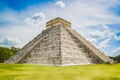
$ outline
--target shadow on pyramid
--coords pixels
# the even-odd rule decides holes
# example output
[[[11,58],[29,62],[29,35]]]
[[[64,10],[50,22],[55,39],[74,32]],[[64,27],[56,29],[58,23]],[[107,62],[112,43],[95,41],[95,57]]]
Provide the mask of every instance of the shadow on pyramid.
[[[113,63],[113,61],[108,57],[103,54],[105,53],[103,53],[92,45],[91,43],[84,38],[78,33],[75,30],[71,29],[71,23],[63,19],[58,17],[58,18],[53,19],[46,23],[46,29],[41,32],[41,34],[40,34],[31,41],[26,45],[18,52],[7,60],[6,59],[5,63],[13,64],[14,63],[31,64],[35,64],[52,65],[58,66],[71,65],[81,65],[92,64],[109,63]]]

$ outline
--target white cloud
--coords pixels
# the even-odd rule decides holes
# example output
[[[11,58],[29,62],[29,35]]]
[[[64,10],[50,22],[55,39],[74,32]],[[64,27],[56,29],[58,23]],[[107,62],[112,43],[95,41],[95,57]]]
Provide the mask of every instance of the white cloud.
[[[60,7],[63,8],[67,5],[62,1],[56,1],[55,5]]]
[[[109,42],[113,40],[115,41],[120,40],[119,37],[120,36],[117,36],[114,32],[109,29],[109,26],[104,25],[100,27],[103,29],[101,30],[100,31],[98,27],[97,30],[96,30],[89,32],[89,36],[88,40],[94,44],[99,48],[105,48],[109,47]]]
[[[120,36],[114,35],[115,39],[119,41],[120,41]]]
[[[98,42],[96,38],[87,38],[91,43],[96,44],[94,43]]]
[[[97,30],[95,31],[89,32],[90,37],[93,38],[99,39],[100,38],[104,38],[105,37],[104,33],[107,31],[101,31]]]
[[[105,48],[109,47],[108,42],[109,44],[110,39],[106,39],[102,41],[98,44],[99,49],[100,48]]]
[[[119,36],[115,36],[117,35],[112,31],[109,29],[109,26],[104,25],[99,27],[103,28],[101,29],[103,30],[99,30],[99,28],[96,30],[89,32],[89,36],[92,38],[100,39],[104,39],[108,38],[109,39],[113,39],[118,40],[119,38]]]
[[[120,36],[116,36],[116,40],[120,40]]]
[[[116,48],[112,51],[112,53],[115,57],[116,55],[120,55],[120,47],[118,47]]]
[[[77,27],[82,28],[93,26],[96,26],[104,24],[106,25],[108,24],[112,24],[119,23],[120,19],[120,17],[116,15],[112,14],[114,13],[109,11],[111,7],[116,5],[116,4],[120,2],[116,0],[112,1],[104,0],[95,0],[91,1],[87,0],[71,0],[69,1],[65,0],[61,1],[62,0],[59,1],[61,2],[63,2],[67,4],[67,7],[63,9],[58,9],[57,7],[50,5],[52,4],[48,4],[46,5],[41,7],[44,7],[40,9],[41,5],[35,6],[37,7],[33,6],[35,7],[30,7],[27,12],[30,12],[32,8],[32,11],[38,11],[40,10],[46,14],[48,20],[52,19],[56,17],[61,17],[71,22],[72,22],[73,26]],[[59,2],[58,0],[57,2],[56,0],[56,3]]]
[[[17,36],[20,41],[21,42],[17,45],[14,46],[18,47],[22,47],[30,41],[39,34],[41,33],[41,32],[45,27],[45,25],[39,25],[39,27],[34,27],[34,25],[25,25],[24,23],[20,23],[23,25],[9,25],[9,30],[8,27],[5,27],[4,29],[4,27],[0,29],[0,38],[1,42],[8,36],[12,37],[10,38],[16,38]]]
[[[0,24],[0,45],[7,46],[11,46],[22,47],[26,44],[42,31],[45,27],[45,22],[44,24],[45,20],[44,22],[45,18],[45,15],[41,13],[36,12],[36,14],[35,14],[30,18],[29,19],[34,21],[32,22],[30,22],[33,24],[30,24],[30,23],[28,20],[29,23],[25,22],[25,18],[29,16],[32,16],[30,15],[26,16],[22,16],[25,14],[22,15],[21,13],[17,13],[13,11],[6,11],[2,13],[1,12],[0,19],[1,17],[0,22],[3,22],[1,26]],[[20,41],[21,42],[17,44],[17,38],[19,42]],[[34,25],[33,23],[34,22]],[[36,26],[38,27],[35,27]]]
[[[25,22],[26,23],[38,26],[45,21],[45,14],[40,12],[41,13],[35,13],[31,18],[27,18],[24,20]]]
[[[16,46],[20,44],[20,40],[17,38],[9,37],[7,37],[3,39],[0,43],[0,45],[5,46]]]

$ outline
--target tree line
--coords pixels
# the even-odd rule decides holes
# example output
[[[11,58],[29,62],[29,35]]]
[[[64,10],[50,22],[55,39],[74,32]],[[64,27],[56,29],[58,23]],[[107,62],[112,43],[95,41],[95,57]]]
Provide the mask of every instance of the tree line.
[[[120,55],[118,55],[114,57],[112,56],[109,57],[114,60],[116,63],[120,63]]]
[[[7,47],[2,47],[1,45],[0,50],[0,63],[2,63],[6,60],[11,56],[15,54],[17,54],[15,53],[21,49],[19,48],[17,48],[13,46],[9,48]]]

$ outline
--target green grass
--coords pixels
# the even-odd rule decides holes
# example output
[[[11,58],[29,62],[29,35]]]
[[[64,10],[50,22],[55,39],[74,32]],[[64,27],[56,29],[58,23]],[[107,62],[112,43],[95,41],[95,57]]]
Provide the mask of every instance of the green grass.
[[[120,80],[120,64],[111,64],[113,65],[107,64],[88,65],[80,66],[65,66],[61,67],[51,66],[47,66],[33,65],[17,64],[0,64],[0,80]]]

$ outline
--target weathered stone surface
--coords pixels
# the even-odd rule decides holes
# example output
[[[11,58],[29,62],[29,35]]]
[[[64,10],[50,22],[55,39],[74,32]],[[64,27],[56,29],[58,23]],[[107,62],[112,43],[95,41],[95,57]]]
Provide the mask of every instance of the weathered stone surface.
[[[6,61],[4,62],[7,63],[23,63],[36,64],[53,65],[58,65],[56,66],[65,65],[79,65],[92,64],[101,63],[105,63],[109,62],[112,63],[112,60],[110,59],[106,56],[100,51],[96,48],[89,42],[85,39],[78,33],[72,29],[70,23],[60,18],[56,18],[54,22],[54,20],[52,20],[49,22],[47,22],[47,29],[42,31],[42,33],[40,34],[31,41],[26,45],[16,54]]]

